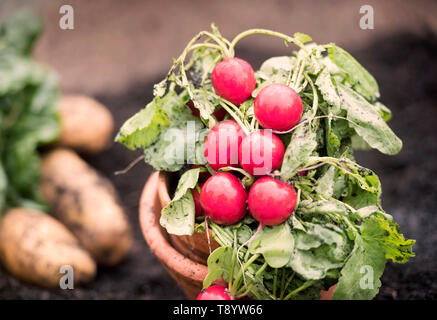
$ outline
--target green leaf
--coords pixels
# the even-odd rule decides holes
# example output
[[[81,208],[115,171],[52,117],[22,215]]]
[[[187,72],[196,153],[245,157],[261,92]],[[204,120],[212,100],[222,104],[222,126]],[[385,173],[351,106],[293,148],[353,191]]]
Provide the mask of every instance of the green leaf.
[[[331,214],[347,216],[349,215],[349,209],[339,201],[325,200],[304,200],[300,202],[298,210],[299,215],[305,216],[312,217],[319,215],[324,215]]]
[[[312,41],[312,38],[309,36],[303,33],[297,32],[292,36],[295,38],[299,41],[303,43],[309,42]]]
[[[153,94],[156,97],[160,97],[164,96],[165,92],[166,92],[167,84],[168,79],[166,78],[165,77],[162,81],[154,85]]]
[[[270,58],[263,62],[260,69],[256,72],[257,84],[256,88],[252,91],[252,97],[255,98],[260,91],[265,87],[271,84],[275,84],[279,83],[286,84],[289,77],[290,73],[295,66],[296,61],[296,57],[283,56],[279,56]]]
[[[198,74],[196,75],[204,76],[205,73],[210,74],[217,62],[217,59],[222,55],[219,49],[205,47],[201,47],[195,50],[194,50],[190,60],[189,65],[191,63],[193,67],[189,70]]]
[[[362,207],[357,210],[357,214],[359,215],[360,219],[361,220],[369,218],[371,216],[378,216],[390,221],[391,222],[393,222],[393,217],[382,210],[380,206],[376,205],[370,205],[368,206]]]
[[[186,163],[193,164],[205,164],[206,162],[203,151],[204,149],[204,141],[209,130],[203,129],[201,130],[202,125],[198,119],[186,123],[182,123],[177,127],[173,127],[167,128],[162,132],[157,141],[144,149],[145,162],[152,166],[156,170],[175,172],[181,169]]]
[[[35,14],[27,10],[20,10],[5,20],[0,30],[0,38],[8,50],[14,51],[16,54],[29,55],[33,48],[35,42],[42,29],[42,23],[40,18]]]
[[[347,158],[340,158],[335,164],[338,169],[342,172],[348,175],[350,179],[356,183],[359,188],[375,195],[379,199],[382,191],[380,181],[377,175],[371,170],[363,167],[359,165],[353,161]]]
[[[162,227],[166,228],[167,232],[171,234],[180,235],[192,235],[194,231],[195,210],[193,197],[191,191],[187,190],[183,196],[179,199],[175,201],[170,202],[167,206],[162,209],[161,214],[160,223]]]
[[[300,220],[296,218],[296,215],[294,214],[292,214],[291,218],[290,218],[293,229],[300,230],[305,232],[306,230],[304,226]]]
[[[348,204],[354,208],[359,209],[364,207],[378,205],[380,202],[380,194],[368,191],[363,189],[357,184],[352,184],[350,193],[347,196],[343,198],[343,202]]]
[[[195,108],[199,110],[201,117],[213,125],[215,121],[213,117],[214,112],[218,103],[215,98],[208,94],[208,92],[214,92],[214,90],[210,79],[210,75],[215,65],[220,61],[221,53],[219,49],[204,47],[200,47],[194,50],[187,65],[191,67],[188,69],[192,79],[189,83],[184,83],[185,88],[190,90],[190,94]]]
[[[31,49],[40,29],[40,23],[37,17],[24,13],[19,13],[6,21],[0,32],[0,167],[2,167],[0,194],[0,213],[10,207],[19,206],[37,208],[43,211],[47,209],[42,198],[40,190],[40,161],[37,148],[52,142],[57,139],[60,133],[59,116],[57,112],[58,80],[54,72],[32,60],[29,56]]]
[[[357,134],[355,134],[351,136],[351,144],[353,149],[356,150],[368,151],[372,149],[372,147],[362,138]]]
[[[296,62],[296,58],[288,56],[279,56],[277,57],[272,57],[263,62],[258,72],[257,73],[261,78],[265,80],[275,76],[279,74],[284,75],[285,79],[288,77],[288,73],[294,68]]]
[[[196,186],[198,181],[199,175],[201,169],[199,168],[194,168],[196,169],[191,169],[187,171],[180,177],[176,191],[174,196],[173,201],[178,200],[183,196],[188,189],[194,189]]]
[[[320,91],[324,100],[330,105],[329,114],[340,115],[341,111],[341,107],[342,103],[341,98],[337,91],[337,86],[333,82],[331,75],[327,68],[324,68],[317,77],[315,84]]]
[[[342,144],[342,136],[339,129],[338,123],[344,120],[339,120],[335,121],[332,119],[325,119],[326,127],[326,148],[328,156],[338,157],[341,156],[342,152],[342,147],[344,147],[346,143]]]
[[[383,104],[379,102],[375,102],[373,105],[381,116],[385,122],[387,122],[391,119],[392,115],[392,114],[389,108]]]
[[[253,234],[252,230],[251,229],[248,225],[244,224],[240,224],[242,225],[238,227],[237,232],[237,236],[238,242],[239,244],[243,244],[250,239]]]
[[[282,179],[288,180],[292,177],[297,173],[297,169],[304,165],[308,159],[315,150],[317,146],[317,134],[315,129],[311,126],[310,122],[308,122],[299,126],[293,133],[290,142],[285,151],[280,173]]]
[[[395,222],[388,220],[376,215],[364,220],[360,227],[361,233],[363,238],[369,240],[376,240],[385,251],[385,255],[386,259],[390,259],[394,262],[399,263],[406,263],[414,254],[411,247],[415,244],[415,240],[405,240],[403,235],[400,232],[399,227]]]
[[[342,85],[339,88],[340,95],[344,100],[342,107],[346,110],[348,119],[351,127],[353,127],[358,135],[372,147],[377,149],[384,154],[393,155],[399,152],[402,147],[402,142],[393,132],[381,117],[375,108],[367,101],[352,90]]]
[[[181,169],[185,163],[200,164],[204,164],[205,160],[203,154],[203,145],[208,131],[201,130],[204,126],[200,120],[192,115],[189,108],[186,105],[189,99],[186,90],[178,95],[174,90],[170,90],[165,96],[161,98],[157,97],[142,110],[125,122],[116,138],[116,140],[122,143],[130,149],[141,148],[143,149],[146,162],[152,166],[155,170],[176,171]]]
[[[353,87],[355,91],[362,95],[368,100],[374,100],[380,96],[379,89],[376,81],[370,73],[359,64],[359,62],[343,49],[333,44],[327,46],[329,57],[341,70],[345,76],[345,81]]]
[[[316,186],[314,190],[317,192],[331,197],[334,193],[334,189],[336,172],[336,168],[332,166],[317,180],[317,182]]]
[[[343,268],[333,296],[333,300],[370,300],[377,294],[381,285],[380,278],[384,270],[386,262],[384,251],[379,245],[377,241],[370,239],[364,239],[357,235],[355,239],[355,244],[351,254]]]
[[[336,277],[338,274],[338,268],[342,267],[351,250],[351,245],[345,233],[339,228],[330,224],[321,225],[313,223],[305,223],[306,232],[299,230],[294,230],[293,233],[295,240],[295,244],[293,254],[288,264],[293,270],[306,280],[315,280],[322,279],[326,277]]]
[[[180,179],[173,199],[168,205],[161,210],[160,225],[166,229],[168,233],[178,235],[192,235],[194,231],[195,215],[195,209],[193,197],[191,191],[197,184],[200,168],[196,168],[188,171],[183,174]]]
[[[290,259],[293,250],[294,242],[293,236],[291,234],[289,223],[285,222],[279,225],[271,227],[267,226],[264,226],[255,238],[249,243],[249,252],[262,254],[266,262],[273,268],[280,268],[287,264]]]
[[[208,269],[208,273],[203,282],[203,288],[209,287],[213,282],[219,278],[226,280],[228,280],[231,269],[231,262],[233,253],[233,249],[230,247],[219,247],[210,254],[207,261]],[[238,271],[239,263],[235,263],[233,272],[234,278]]]
[[[156,100],[160,98],[155,98],[152,102],[125,122],[121,128],[115,140],[123,144],[128,148],[134,150],[138,148],[145,148],[151,145],[157,139],[161,132],[162,128],[171,125],[167,115],[162,108],[158,104]]]
[[[165,131],[169,127],[177,127],[186,126],[188,121],[192,121],[196,122],[196,126],[202,126],[199,120],[192,115],[188,107],[186,107],[189,97],[185,91],[179,94],[173,90],[169,90],[165,96],[161,97],[156,97],[144,108],[125,122],[121,128],[115,140],[122,143],[127,147],[131,149],[146,148],[159,139],[160,133]]]
[[[217,105],[218,105],[218,100],[207,94],[206,90],[195,91],[193,98],[193,101],[195,108],[199,109],[200,115],[203,119],[205,119],[209,121],[215,121],[212,117]]]

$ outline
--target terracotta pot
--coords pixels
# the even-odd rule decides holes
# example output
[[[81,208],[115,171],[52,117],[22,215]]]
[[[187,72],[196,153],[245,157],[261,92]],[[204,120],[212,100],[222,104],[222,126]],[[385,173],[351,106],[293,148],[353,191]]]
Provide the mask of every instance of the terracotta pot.
[[[140,199],[139,210],[139,219],[143,235],[149,247],[163,264],[169,273],[181,287],[188,298],[193,299],[198,295],[201,290],[203,280],[207,274],[207,266],[190,259],[179,252],[170,244],[168,235],[159,224],[160,212],[162,207],[158,196],[159,176],[158,172],[151,174],[144,188]]]
[[[185,255],[196,261],[205,265],[207,264],[207,259],[210,253],[220,246],[219,245],[212,236],[212,231],[208,229],[209,233],[210,243],[211,249],[208,245],[208,239],[205,232],[196,232],[189,236],[179,236],[170,234],[169,236],[173,246]],[[171,199],[169,193],[169,189],[171,181],[171,177],[166,172],[159,172],[158,195],[161,207],[167,206]]]
[[[181,287],[186,295],[188,299],[195,299],[201,290],[203,280],[206,276],[208,271],[206,261],[209,251],[205,233],[194,233],[193,236],[182,236],[168,235],[164,229],[160,226],[159,220],[162,207],[168,204],[170,200],[169,191],[169,185],[170,181],[169,176],[163,173],[156,172],[151,175],[144,188],[140,199],[139,210],[139,219],[143,235],[150,248],[162,263],[169,273]],[[328,300],[332,297],[334,286],[327,291],[321,291],[321,300]],[[214,240],[209,229],[212,251],[219,246]]]

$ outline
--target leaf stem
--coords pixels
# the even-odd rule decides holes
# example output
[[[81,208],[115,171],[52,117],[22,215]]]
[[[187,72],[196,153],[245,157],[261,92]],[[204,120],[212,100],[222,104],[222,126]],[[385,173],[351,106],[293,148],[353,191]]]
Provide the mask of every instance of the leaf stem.
[[[288,278],[286,283],[281,292],[280,297],[279,299],[282,300],[285,293],[287,287],[289,286],[295,275],[295,271],[294,270],[289,278]]]
[[[191,46],[187,49],[187,52],[193,51],[193,50],[204,47],[216,49],[222,51],[222,53],[227,53],[224,48],[218,45],[216,45],[211,43],[207,43],[203,42],[205,43],[198,43]]]
[[[229,49],[224,42],[215,35],[207,31],[205,31],[201,32],[205,35],[209,37],[218,43],[221,48],[222,46],[222,48],[225,53],[225,58],[229,58],[233,56],[232,51],[230,51],[230,47]]]
[[[244,274],[248,267],[255,261],[259,258],[260,254],[255,254],[243,265],[242,266],[238,273],[236,278],[234,282],[234,286],[233,291],[234,291],[239,287],[242,278],[245,280]],[[237,258],[238,260],[238,256],[237,254]]]
[[[254,176],[253,176],[246,171],[244,169],[230,166],[226,167],[223,167],[218,170],[220,172],[232,171],[236,171],[239,172],[245,176],[246,180],[246,182],[244,183],[246,187],[250,187],[254,182],[255,180]]]
[[[229,273],[229,277],[228,284],[230,289],[232,289],[233,277],[234,266],[235,262],[235,258],[237,254],[237,233],[236,235],[237,230],[235,228],[234,231],[234,243],[233,247],[234,247],[232,255],[231,264],[231,268]]]
[[[207,163],[205,166],[207,168],[208,172],[210,175],[214,175],[215,172],[214,171],[211,166]]]
[[[250,35],[259,34],[264,34],[277,37],[282,39],[286,41],[286,43],[293,43],[305,51],[308,52],[304,44],[295,38],[282,33],[266,29],[261,29],[255,28],[257,29],[250,29],[243,32],[237,35],[231,42],[230,49],[234,50],[235,45],[242,39]]]
[[[231,247],[232,245],[232,240],[226,239],[226,235],[223,234],[220,229],[216,224],[211,222],[210,224],[209,224],[216,237],[217,243],[218,241],[220,245],[226,247]]]
[[[326,165],[326,163],[319,163],[319,164],[307,167],[300,169],[298,170],[301,171],[307,171],[315,169],[320,167],[324,165]]]
[[[131,169],[140,161],[144,159],[144,155],[141,155],[135,159],[130,163],[129,164],[125,169],[119,170],[114,172],[114,175],[118,175],[127,173],[130,169]]]
[[[286,272],[286,268],[282,268],[281,273],[281,279],[280,288],[279,295],[281,295],[284,290],[284,285]]]
[[[229,107],[229,106],[222,101],[219,102],[219,103],[232,117],[240,126],[246,136],[250,134],[250,131],[241,120]]]
[[[226,103],[232,110],[238,114],[240,118],[244,118],[244,116],[240,109],[235,105],[227,100],[226,100],[222,98],[216,94],[212,92],[207,92],[209,95],[218,100],[221,102]]]
[[[317,116],[308,118],[304,120],[303,120],[295,126],[289,130],[285,131],[282,131],[272,130],[273,133],[278,134],[287,134],[293,131],[302,125],[303,125],[308,122],[310,122],[317,119],[330,118],[336,118],[345,120],[354,123],[348,119],[344,117],[332,115],[320,115],[322,116]]]
[[[296,209],[300,207],[299,206],[301,199],[301,192],[302,192],[300,188],[298,188],[297,197],[296,205],[295,207]]]
[[[278,278],[278,268],[275,268],[274,270],[273,287],[272,291],[272,295],[276,297],[277,282]]]
[[[236,296],[238,297],[242,297],[248,294],[253,285],[253,282],[257,280],[255,279],[265,270],[268,265],[266,261],[257,271],[254,276],[254,279],[251,279],[251,283],[250,281],[247,286],[244,286],[237,290]],[[242,294],[241,292],[243,289],[244,291],[244,288],[248,288]]]
[[[313,280],[307,280],[303,285],[289,293],[284,299],[284,300],[288,300],[293,296],[309,287],[315,283],[317,281]]]

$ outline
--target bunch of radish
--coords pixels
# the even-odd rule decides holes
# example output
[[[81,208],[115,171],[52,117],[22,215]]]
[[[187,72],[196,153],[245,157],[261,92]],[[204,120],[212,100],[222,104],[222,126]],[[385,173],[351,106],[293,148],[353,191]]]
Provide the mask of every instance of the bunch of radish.
[[[172,200],[161,210],[160,223],[171,235],[190,236],[195,232],[212,231],[212,236],[219,246],[207,256],[208,274],[203,282],[204,289],[197,299],[236,299],[245,298],[287,300],[301,298],[317,299],[337,280],[337,288],[333,293],[335,299],[370,299],[378,293],[380,274],[372,282],[375,289],[369,291],[351,285],[361,278],[360,268],[370,263],[375,270],[385,264],[386,256],[396,262],[404,262],[414,255],[412,248],[415,240],[405,240],[398,227],[383,211],[380,203],[381,185],[376,173],[355,163],[353,150],[374,148],[389,156],[401,151],[402,143],[386,123],[390,117],[390,110],[379,101],[380,93],[375,79],[346,51],[332,43],[324,45],[313,43],[311,37],[298,32],[291,36],[267,29],[252,29],[241,32],[231,40],[224,38],[214,24],[211,31],[202,31],[193,38],[172,65],[165,79],[154,86],[154,100],[122,125],[116,139],[131,149],[143,148],[145,161],[160,171],[177,172],[181,174]],[[268,35],[299,47],[289,55],[268,58],[256,72],[248,62],[235,56],[235,46],[240,40],[254,34]],[[210,246],[209,232],[205,232]]]
[[[192,190],[196,208],[196,216],[204,215],[208,219],[219,225],[232,225],[243,219],[247,212],[247,206],[252,217],[259,222],[259,227],[251,239],[253,239],[264,225],[271,226],[279,225],[288,219],[295,209],[297,198],[294,188],[287,183],[274,178],[271,173],[281,167],[284,155],[284,145],[280,138],[271,131],[286,131],[292,129],[300,120],[303,110],[302,100],[292,88],[283,84],[269,84],[258,93],[254,102],[254,108],[255,116],[263,128],[245,135],[237,122],[233,121],[222,121],[213,127],[206,138],[204,154],[208,164],[215,172],[201,187],[200,196],[196,190]],[[223,98],[230,101],[236,105],[240,105],[250,97],[255,87],[256,81],[254,71],[248,62],[239,58],[228,58],[217,64],[213,71],[211,80],[216,93]],[[248,173],[257,178],[248,191],[236,176],[228,172],[216,172],[226,167],[240,167]],[[198,296],[198,300],[212,299],[221,300],[229,300],[229,295],[224,286],[211,286],[205,290]]]
[[[271,226],[283,223],[292,213],[296,204],[296,192],[292,186],[271,176],[272,171],[280,169],[284,154],[284,144],[271,130],[284,131],[292,129],[299,121],[303,110],[301,98],[292,88],[283,84],[269,84],[258,93],[254,102],[254,108],[255,116],[263,128],[246,135],[236,121],[224,121],[219,123],[212,128],[206,139],[205,146],[205,157],[208,163],[215,172],[225,167],[239,167],[258,179],[248,191],[234,174],[227,172],[218,172],[211,176],[203,185],[201,189],[199,203],[201,208],[196,207],[196,212],[203,211],[206,217],[219,225],[229,225],[237,223],[245,216],[247,203],[251,214],[262,226],[267,225]],[[251,96],[256,84],[254,71],[248,62],[238,58],[228,58],[217,64],[212,73],[212,83],[217,94],[238,106]]]

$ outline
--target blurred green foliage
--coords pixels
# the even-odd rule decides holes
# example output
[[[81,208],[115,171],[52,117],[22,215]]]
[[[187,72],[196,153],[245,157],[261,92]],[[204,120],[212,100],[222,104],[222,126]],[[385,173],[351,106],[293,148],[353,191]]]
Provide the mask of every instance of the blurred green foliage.
[[[32,207],[42,210],[46,209],[40,193],[40,160],[37,148],[56,140],[60,132],[60,125],[56,107],[56,103],[58,95],[58,79],[53,71],[32,59],[31,52],[36,40],[42,29],[42,24],[39,18],[29,11],[19,11],[5,20],[0,29],[0,214],[10,207],[17,206]]]

